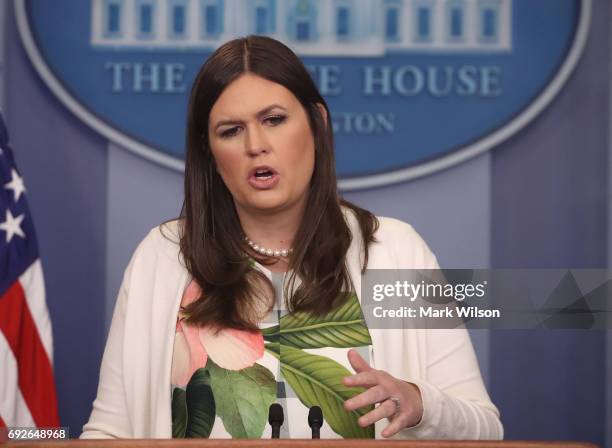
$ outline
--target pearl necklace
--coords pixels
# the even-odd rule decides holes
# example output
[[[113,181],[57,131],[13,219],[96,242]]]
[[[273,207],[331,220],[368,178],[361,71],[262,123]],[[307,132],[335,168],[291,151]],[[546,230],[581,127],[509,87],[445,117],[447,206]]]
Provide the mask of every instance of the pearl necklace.
[[[255,251],[263,255],[269,256],[280,257],[287,257],[293,252],[293,248],[278,250],[269,249],[262,246],[256,244],[245,235],[245,240],[250,247]]]

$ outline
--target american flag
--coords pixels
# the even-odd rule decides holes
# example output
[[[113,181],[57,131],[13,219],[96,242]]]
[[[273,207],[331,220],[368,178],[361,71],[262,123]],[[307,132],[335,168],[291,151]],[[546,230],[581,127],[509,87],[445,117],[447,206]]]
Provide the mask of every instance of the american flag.
[[[28,208],[23,180],[16,167],[3,119],[0,114],[0,427],[59,427],[59,419],[56,392],[53,374],[52,331],[46,302],[42,268],[31,215]]]

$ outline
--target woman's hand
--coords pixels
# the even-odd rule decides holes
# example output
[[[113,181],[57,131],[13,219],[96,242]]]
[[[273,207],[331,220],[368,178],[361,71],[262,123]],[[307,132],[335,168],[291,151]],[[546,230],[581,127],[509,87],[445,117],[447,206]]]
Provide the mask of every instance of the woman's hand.
[[[358,422],[361,427],[366,427],[383,418],[389,418],[391,421],[382,432],[382,437],[391,437],[401,430],[419,423],[423,414],[423,406],[419,388],[413,384],[398,379],[383,371],[374,369],[354,350],[349,350],[348,355],[349,362],[356,372],[356,374],[343,378],[343,385],[350,387],[364,387],[368,390],[344,402],[344,410],[351,411],[372,404],[381,403],[375,409],[359,418]]]

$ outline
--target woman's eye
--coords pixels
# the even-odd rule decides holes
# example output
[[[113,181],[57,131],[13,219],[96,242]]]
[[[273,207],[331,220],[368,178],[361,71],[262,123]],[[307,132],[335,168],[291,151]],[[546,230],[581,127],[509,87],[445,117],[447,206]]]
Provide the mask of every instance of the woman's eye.
[[[220,134],[222,138],[228,138],[236,135],[238,131],[238,127],[233,127],[224,131]]]
[[[274,116],[266,117],[265,121],[274,126],[275,126],[282,123],[286,118],[286,116],[280,115],[276,115],[278,116]]]

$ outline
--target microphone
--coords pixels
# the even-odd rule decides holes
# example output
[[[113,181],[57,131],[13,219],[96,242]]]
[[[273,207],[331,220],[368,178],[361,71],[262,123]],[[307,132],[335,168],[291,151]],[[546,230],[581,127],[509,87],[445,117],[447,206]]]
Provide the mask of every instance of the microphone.
[[[320,407],[315,405],[310,408],[308,418],[308,423],[312,431],[312,439],[320,439],[320,429],[323,424],[323,416],[322,411]]]
[[[281,405],[277,403],[270,404],[269,410],[268,421],[272,428],[272,433],[271,438],[278,439],[280,435],[280,428],[284,421],[284,414],[283,409]]]

